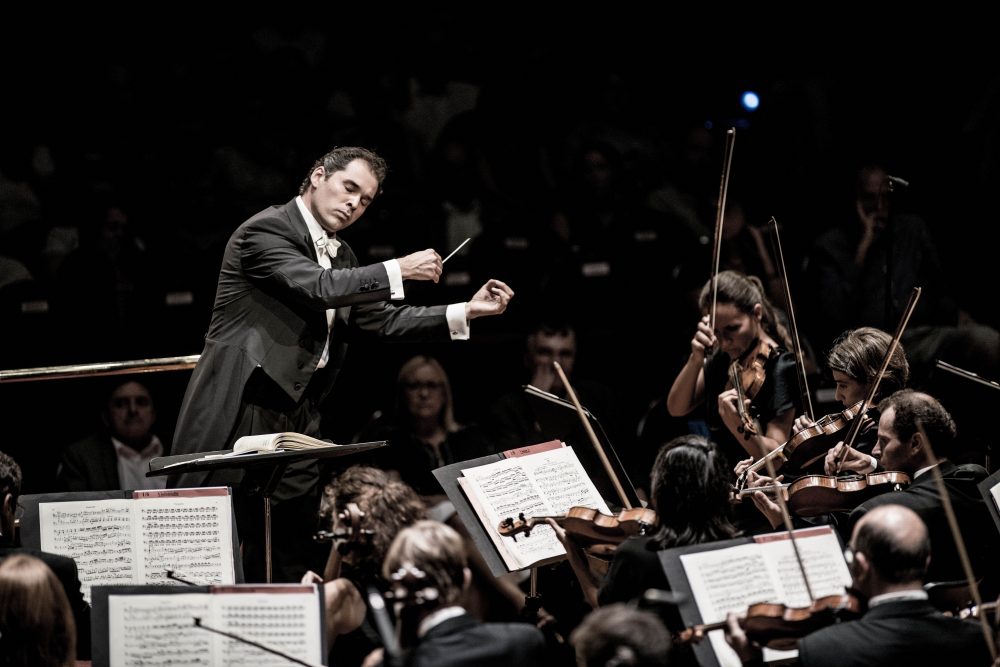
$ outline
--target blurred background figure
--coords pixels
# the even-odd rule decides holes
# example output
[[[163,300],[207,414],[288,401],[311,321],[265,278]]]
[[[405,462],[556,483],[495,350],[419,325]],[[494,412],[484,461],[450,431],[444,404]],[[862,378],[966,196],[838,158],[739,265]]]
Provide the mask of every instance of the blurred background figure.
[[[72,667],[75,663],[76,629],[68,600],[59,581],[42,560],[26,554],[16,554],[0,562],[0,663],[6,667]]]
[[[668,630],[653,612],[632,608],[620,602],[593,610],[570,636],[570,641],[575,648],[578,667],[661,667],[670,664],[669,658],[671,643]]]
[[[57,479],[62,489],[68,491],[93,491],[117,489],[165,489],[166,476],[145,477],[150,459],[164,455],[164,447],[160,439],[153,431],[157,416],[152,396],[148,388],[139,381],[130,379],[113,385],[101,415],[104,430],[71,445],[65,451],[57,473]]]

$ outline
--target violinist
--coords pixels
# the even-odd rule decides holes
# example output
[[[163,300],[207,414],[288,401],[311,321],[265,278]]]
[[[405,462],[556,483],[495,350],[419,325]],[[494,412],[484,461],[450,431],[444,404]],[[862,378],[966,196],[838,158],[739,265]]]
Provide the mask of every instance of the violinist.
[[[396,572],[413,572],[422,574],[419,586],[426,594],[397,602],[397,617],[403,625],[399,631],[409,652],[405,663],[410,667],[456,667],[462,665],[495,665],[529,667],[545,664],[545,640],[541,631],[528,623],[483,623],[470,614],[460,603],[463,593],[470,586],[472,574],[468,566],[467,554],[462,537],[450,527],[435,521],[422,520],[400,531],[391,544],[382,567],[382,577],[390,581]],[[374,667],[382,664],[380,652],[375,652],[364,661],[364,667]]]
[[[914,510],[927,526],[934,555],[928,571],[929,582],[962,580],[964,576],[940,495],[930,470],[935,466],[939,467],[962,533],[967,539],[974,574],[983,581],[979,586],[985,595],[995,595],[997,587],[994,563],[1000,538],[976,485],[988,475],[984,467],[973,464],[956,464],[946,459],[955,446],[956,430],[952,417],[937,400],[926,394],[907,389],[896,392],[881,402],[879,408],[878,441],[872,453],[883,469],[902,472],[911,477],[912,483],[903,491],[883,493],[860,504],[852,511],[841,531],[848,533],[868,511],[883,505],[900,504]],[[780,508],[762,493],[754,493],[754,502],[775,527],[780,521]]]
[[[864,399],[875,380],[892,338],[887,332],[871,327],[862,327],[844,333],[835,342],[827,356],[827,363],[836,386],[836,398],[846,409]],[[863,427],[854,444],[853,451],[840,467],[840,471],[849,471],[863,474],[876,471],[878,461],[870,455],[877,439],[878,410],[874,407],[880,400],[906,387],[909,377],[909,365],[902,346],[898,346],[891,358],[879,385],[879,389],[868,415],[872,420],[869,426]],[[842,444],[837,443],[828,453],[824,460],[823,468],[827,474],[836,474],[836,463],[842,451]],[[809,420],[804,417],[796,421],[795,430],[807,427]]]
[[[368,584],[382,584],[379,570],[394,536],[403,528],[425,517],[425,506],[413,489],[379,469],[367,466],[355,465],[348,468],[325,487],[319,514],[329,521],[330,532],[344,535],[332,542],[323,578],[310,570],[303,576],[302,583],[315,583],[323,586],[327,637],[327,644],[336,655],[338,663],[357,664],[377,646],[371,638],[378,636],[374,629],[363,626],[367,623],[364,596]],[[341,514],[351,503],[362,513],[363,533],[344,523],[351,515]]]
[[[618,546],[607,574],[601,579],[590,570],[580,547],[567,532],[554,521],[550,522],[566,549],[574,572],[579,580],[587,601],[593,606],[632,600],[651,588],[669,590],[669,585],[656,552],[678,546],[700,544],[734,537],[737,531],[728,518],[730,512],[728,467],[714,443],[697,434],[678,437],[663,445],[659,451],[650,475],[652,502],[660,520],[656,531],[647,535],[629,537]]]
[[[793,426],[791,443],[812,445],[814,439],[823,439],[822,447],[831,447],[826,455],[819,449],[819,458],[805,469],[786,466],[782,470],[785,479],[804,473],[835,474],[836,458],[843,451],[840,444],[851,421],[849,409],[859,404],[867,395],[879,371],[892,337],[884,331],[870,327],[863,327],[845,332],[839,336],[826,356],[826,363],[835,384],[835,398],[845,409],[842,413],[826,416],[827,422],[836,426],[821,431],[815,428],[816,422],[806,414],[796,418]],[[877,401],[906,386],[909,375],[909,367],[902,346],[897,346],[879,385],[879,390],[868,413],[869,418],[855,441],[853,450],[840,470],[863,474],[875,471],[878,463],[870,454],[877,438]],[[754,459],[746,459],[737,465],[736,471],[739,475]],[[798,433],[810,434],[803,438],[795,438]]]
[[[991,659],[980,627],[975,623],[944,615],[931,605],[922,586],[929,561],[933,562],[931,545],[926,527],[915,512],[903,506],[889,504],[871,511],[856,524],[846,553],[855,591],[867,602],[868,611],[860,619],[829,626],[808,635],[798,641],[799,661],[805,667],[829,667],[863,665],[988,665]],[[759,648],[749,643],[734,614],[727,618],[727,639],[746,664],[759,660]]]
[[[708,281],[700,292],[699,303],[703,315],[691,344],[690,356],[674,381],[667,398],[667,407],[672,416],[688,415],[707,401],[707,419],[712,435],[731,464],[748,455],[758,457],[762,451],[770,451],[787,441],[801,401],[797,387],[795,361],[786,330],[776,319],[774,309],[765,297],[759,278],[732,271],[722,271],[717,276],[717,289]],[[741,415],[737,390],[729,382],[731,364],[734,360],[740,364],[741,381],[746,382],[744,412],[754,423],[751,427]],[[716,301],[715,330],[711,329],[713,297]],[[706,365],[704,359],[714,350]]]

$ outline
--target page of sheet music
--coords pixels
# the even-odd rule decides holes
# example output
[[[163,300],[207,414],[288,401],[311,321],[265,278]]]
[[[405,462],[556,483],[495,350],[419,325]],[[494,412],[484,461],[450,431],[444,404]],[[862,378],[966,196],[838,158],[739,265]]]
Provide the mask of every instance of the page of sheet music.
[[[784,603],[790,606],[805,606],[809,603],[790,541],[784,532],[759,537],[760,541],[713,551],[686,554],[679,556],[704,624],[723,621],[727,613],[745,613],[750,605],[763,602]],[[796,531],[798,545],[814,595],[818,597],[842,593],[851,580],[838,539],[830,528]],[[708,638],[721,665],[738,667],[742,662],[725,641],[724,631],[718,630],[709,633]],[[794,652],[770,652],[768,660],[786,657]]]
[[[246,638],[284,652],[299,659],[318,664],[322,662],[321,620],[318,595],[315,586],[276,586],[232,587],[233,592],[156,595],[109,595],[110,667],[134,667],[154,665],[200,665],[272,667],[284,667],[289,664],[286,659],[238,641],[194,626],[194,618],[201,618],[205,625]]]
[[[816,599],[832,595],[842,595],[851,583],[851,576],[839,541],[832,529],[821,529],[817,534],[806,534],[796,533],[796,541],[813,595]],[[766,541],[766,536],[759,536],[765,560],[773,570],[778,587],[778,599],[790,607],[807,607],[811,602],[802,578],[802,574],[787,534],[779,532],[777,541]]]
[[[318,664],[322,663],[321,621],[318,597],[314,586],[283,586],[278,585],[270,592],[267,586],[240,587],[239,593],[212,594],[212,609],[213,627],[245,637],[282,651],[301,660]],[[218,636],[220,642],[217,665],[239,667],[251,664],[255,667],[285,667],[290,663],[285,659],[231,639]],[[304,592],[293,592],[293,588],[299,588]]]
[[[990,488],[990,492],[996,507],[1000,510],[1000,482]]]
[[[42,550],[72,557],[76,562],[84,598],[90,603],[90,588],[95,585],[116,584],[132,584],[135,580],[133,553],[135,541],[131,511],[132,500],[124,499],[39,503],[40,540]]]
[[[184,665],[213,665],[213,647],[218,636],[194,626],[194,617],[201,618],[207,622],[210,616],[210,595],[205,593],[169,595],[108,595],[109,620],[109,661],[111,667],[136,667]]]
[[[232,584],[235,580],[231,515],[231,498],[223,489],[223,493],[212,495],[188,495],[185,490],[166,490],[155,494],[145,493],[134,501],[137,520],[137,545],[136,581],[140,583],[165,584],[181,584],[166,577],[167,570],[174,570],[177,576],[199,585]]]
[[[570,446],[525,456],[507,459],[477,467],[462,470],[465,481],[460,483],[467,491],[467,495],[476,499],[477,512],[488,520],[487,531],[498,547],[509,569],[521,569],[544,559],[557,557],[566,553],[550,527],[543,524],[536,526],[528,537],[500,537],[497,531],[500,522],[509,517],[516,520],[522,514],[526,517],[564,514],[573,506],[592,507],[609,515],[610,511]]]

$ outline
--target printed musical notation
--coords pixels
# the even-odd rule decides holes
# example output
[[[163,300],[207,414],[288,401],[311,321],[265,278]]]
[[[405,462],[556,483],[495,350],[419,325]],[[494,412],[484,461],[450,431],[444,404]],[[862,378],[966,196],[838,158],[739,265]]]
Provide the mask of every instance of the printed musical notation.
[[[186,580],[205,585],[233,583],[235,579],[231,522],[231,500],[225,488],[213,495],[203,493],[188,495],[172,490],[161,495],[148,491],[132,499],[109,499],[89,501],[74,501],[38,504],[42,549],[72,557],[76,560],[85,597],[90,600],[90,588],[95,585],[145,583],[182,584],[166,577],[167,569],[183,573]]]
[[[110,667],[125,667],[183,665],[241,665],[252,664],[256,667],[284,667],[289,661],[232,639],[194,628],[193,618],[200,618],[209,626],[244,637],[282,651],[299,659],[319,663],[322,646],[318,592],[315,586],[306,586],[303,592],[256,592],[245,590],[233,593],[218,592],[162,595],[109,595],[109,633],[116,638],[110,647]]]

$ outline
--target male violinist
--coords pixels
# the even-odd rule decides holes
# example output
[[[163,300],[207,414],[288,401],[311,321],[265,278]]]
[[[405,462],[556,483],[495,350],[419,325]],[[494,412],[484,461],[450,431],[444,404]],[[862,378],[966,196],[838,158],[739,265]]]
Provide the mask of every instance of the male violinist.
[[[867,602],[868,609],[862,618],[826,627],[804,637],[798,643],[800,665],[807,667],[824,667],[876,665],[989,665],[989,653],[981,629],[976,623],[944,615],[931,605],[922,584],[932,553],[926,527],[915,512],[901,505],[887,504],[872,510],[858,520],[845,555],[848,559],[854,588]],[[727,617],[727,639],[746,664],[760,663],[760,649],[748,641],[734,613]]]
[[[997,593],[997,578],[993,571],[1000,537],[976,485],[988,475],[984,467],[973,464],[956,464],[948,460],[956,439],[956,429],[952,417],[937,400],[927,394],[907,389],[895,392],[879,404],[878,440],[872,453],[884,470],[902,472],[910,477],[911,483],[905,490],[883,493],[860,504],[851,513],[846,525],[848,531],[873,509],[890,504],[903,505],[913,510],[926,524],[934,554],[927,572],[928,582],[964,580],[964,575],[932,469],[937,467],[942,477],[962,534],[965,539],[974,572],[978,578],[982,577],[981,590],[986,597]],[[762,493],[754,493],[754,501],[775,527],[780,521],[780,509]]]

